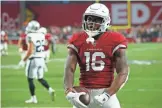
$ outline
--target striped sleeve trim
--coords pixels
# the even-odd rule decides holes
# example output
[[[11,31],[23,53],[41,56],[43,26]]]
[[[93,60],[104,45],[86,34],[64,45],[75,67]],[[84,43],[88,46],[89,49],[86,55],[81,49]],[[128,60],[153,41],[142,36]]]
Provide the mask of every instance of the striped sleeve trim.
[[[67,47],[70,48],[74,49],[78,54],[78,49],[72,44],[68,44]]]
[[[113,55],[115,52],[116,51],[120,48],[126,48],[126,46],[122,44],[119,44],[119,45],[115,47],[112,53]]]

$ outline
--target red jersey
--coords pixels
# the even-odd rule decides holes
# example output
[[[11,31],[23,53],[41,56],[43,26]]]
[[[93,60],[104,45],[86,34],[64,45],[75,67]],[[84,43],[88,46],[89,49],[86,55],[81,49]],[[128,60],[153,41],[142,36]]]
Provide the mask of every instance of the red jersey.
[[[22,38],[22,44],[21,42],[22,48],[25,52],[26,51],[28,46],[27,47],[26,38],[26,34],[24,33],[23,32],[20,36],[21,40]]]
[[[88,88],[105,88],[110,87],[111,84],[114,78],[114,68],[115,64],[114,57],[114,52],[120,48],[127,48],[127,43],[126,38],[122,35],[116,32],[106,32],[104,33],[96,40],[94,45],[91,44],[93,43],[87,43],[86,40],[88,37],[88,35],[84,32],[80,32],[82,33],[74,34],[69,41],[68,48],[75,50],[77,57],[78,62],[80,69],[80,86]]]
[[[49,50],[49,49],[51,42],[52,37],[50,33],[47,33],[45,36],[45,40],[46,40],[44,48],[45,51]]]

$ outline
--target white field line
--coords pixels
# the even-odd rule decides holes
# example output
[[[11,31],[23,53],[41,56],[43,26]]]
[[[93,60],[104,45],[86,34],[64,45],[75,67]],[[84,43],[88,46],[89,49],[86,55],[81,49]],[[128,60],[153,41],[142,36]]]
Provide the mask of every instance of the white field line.
[[[30,107],[33,108],[73,108],[71,107]],[[28,107],[1,107],[4,108],[30,108]]]
[[[162,81],[162,78],[130,78],[127,80],[135,80],[138,81],[136,80],[143,81]]]
[[[157,47],[150,47],[148,48],[135,48],[127,50],[128,52],[137,51],[143,51],[150,50],[161,49]],[[9,51],[9,55],[20,55],[20,53],[18,52],[13,51]]]
[[[143,88],[140,88],[136,89],[122,89],[119,91],[128,92],[136,91],[139,92],[162,92],[162,89],[147,89]],[[26,89],[19,89],[21,88],[15,89],[9,89],[11,88],[4,89],[2,87],[0,91],[5,92],[27,92],[30,90]],[[64,92],[64,89],[55,89],[56,93],[59,92]],[[46,89],[36,89],[36,91],[46,91]]]
[[[134,81],[162,81],[162,78],[129,78],[128,81],[131,81],[129,80]],[[55,77],[51,78],[45,78],[50,81],[52,80],[53,81],[57,79],[60,79],[60,77]],[[16,82],[20,80],[15,80],[11,82]],[[7,81],[14,80],[12,79],[7,79]],[[22,74],[26,74],[21,72],[20,72]],[[75,78],[76,81],[78,78]],[[2,77],[2,79],[3,79],[3,78]]]
[[[144,65],[150,65],[154,63],[162,63],[162,61],[152,60],[151,61],[147,60],[129,60],[128,63],[131,64]],[[1,68],[7,68],[11,69],[9,68],[14,69],[20,69],[17,64],[16,64],[2,65],[1,63]],[[57,58],[53,59],[50,59],[49,62],[64,62],[67,60],[64,58]]]
[[[1,64],[0,68],[4,68],[13,69],[19,69],[21,68],[17,65],[19,64],[15,64],[3,65]],[[60,62],[64,62],[66,60],[63,58],[56,58],[54,59],[50,59],[49,62],[56,62],[54,61]]]
[[[152,50],[161,49],[157,47],[150,47],[148,48],[135,48],[127,50],[128,52],[137,51],[141,51]]]
[[[129,78],[128,81],[130,80],[139,81],[162,81],[162,78]],[[60,77],[55,77],[53,78],[45,78],[48,80],[53,80],[59,78],[60,80]],[[77,80],[79,78],[74,78]],[[13,80],[13,79],[12,78],[12,80]]]

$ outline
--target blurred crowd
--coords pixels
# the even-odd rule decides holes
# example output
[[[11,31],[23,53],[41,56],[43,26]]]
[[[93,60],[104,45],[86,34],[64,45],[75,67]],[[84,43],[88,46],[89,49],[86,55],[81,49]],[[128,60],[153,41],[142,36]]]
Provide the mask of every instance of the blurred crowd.
[[[138,26],[133,26],[129,29],[126,29],[116,30],[121,33],[128,38],[131,38],[135,40],[135,42],[139,43],[143,42],[141,43],[146,42],[162,42],[162,24],[158,24],[160,25],[154,25]]]
[[[154,25],[138,26],[132,26],[131,28],[127,29],[115,29],[115,30],[113,29],[112,31],[116,31],[121,33],[129,39],[133,39],[135,43],[153,42],[162,42],[162,24],[158,24],[160,25]],[[67,41],[71,36],[74,33],[82,30],[82,27],[80,26],[67,26],[61,27],[53,26],[49,26],[51,27],[47,27],[48,32],[52,34],[52,35],[55,39],[57,43],[61,43],[63,44],[67,43]],[[23,28],[22,30],[18,29],[14,31],[9,30],[11,31],[5,31],[8,33],[9,39],[10,40],[17,40],[22,32],[23,32]]]

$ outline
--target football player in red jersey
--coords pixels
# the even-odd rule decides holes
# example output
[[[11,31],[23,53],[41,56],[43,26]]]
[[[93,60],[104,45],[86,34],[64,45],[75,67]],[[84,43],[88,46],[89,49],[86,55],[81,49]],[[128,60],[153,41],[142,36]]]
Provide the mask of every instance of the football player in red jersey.
[[[116,96],[116,94],[123,85],[124,85],[128,78],[128,67],[126,54],[127,42],[126,38],[121,34],[114,32],[108,31],[107,28],[110,27],[110,16],[108,8],[104,4],[98,3],[94,3],[88,7],[83,15],[83,27],[84,31],[79,33],[73,34],[73,35],[68,44],[68,55],[67,60],[65,64],[64,81],[64,86],[66,93],[66,98],[73,104],[74,108],[120,108],[120,104]],[[90,104],[87,106],[80,101],[79,97],[83,93],[77,93],[73,92],[74,80],[74,75],[76,68],[78,62],[80,69],[80,86],[87,88],[90,94]],[[114,78],[114,70],[118,74]]]
[[[8,55],[8,36],[6,32],[5,31],[1,31],[1,54],[4,55]]]
[[[45,57],[46,63],[49,61],[50,57],[50,48],[52,41],[52,35],[50,33],[46,33],[45,38],[46,41],[44,49],[45,51]]]

